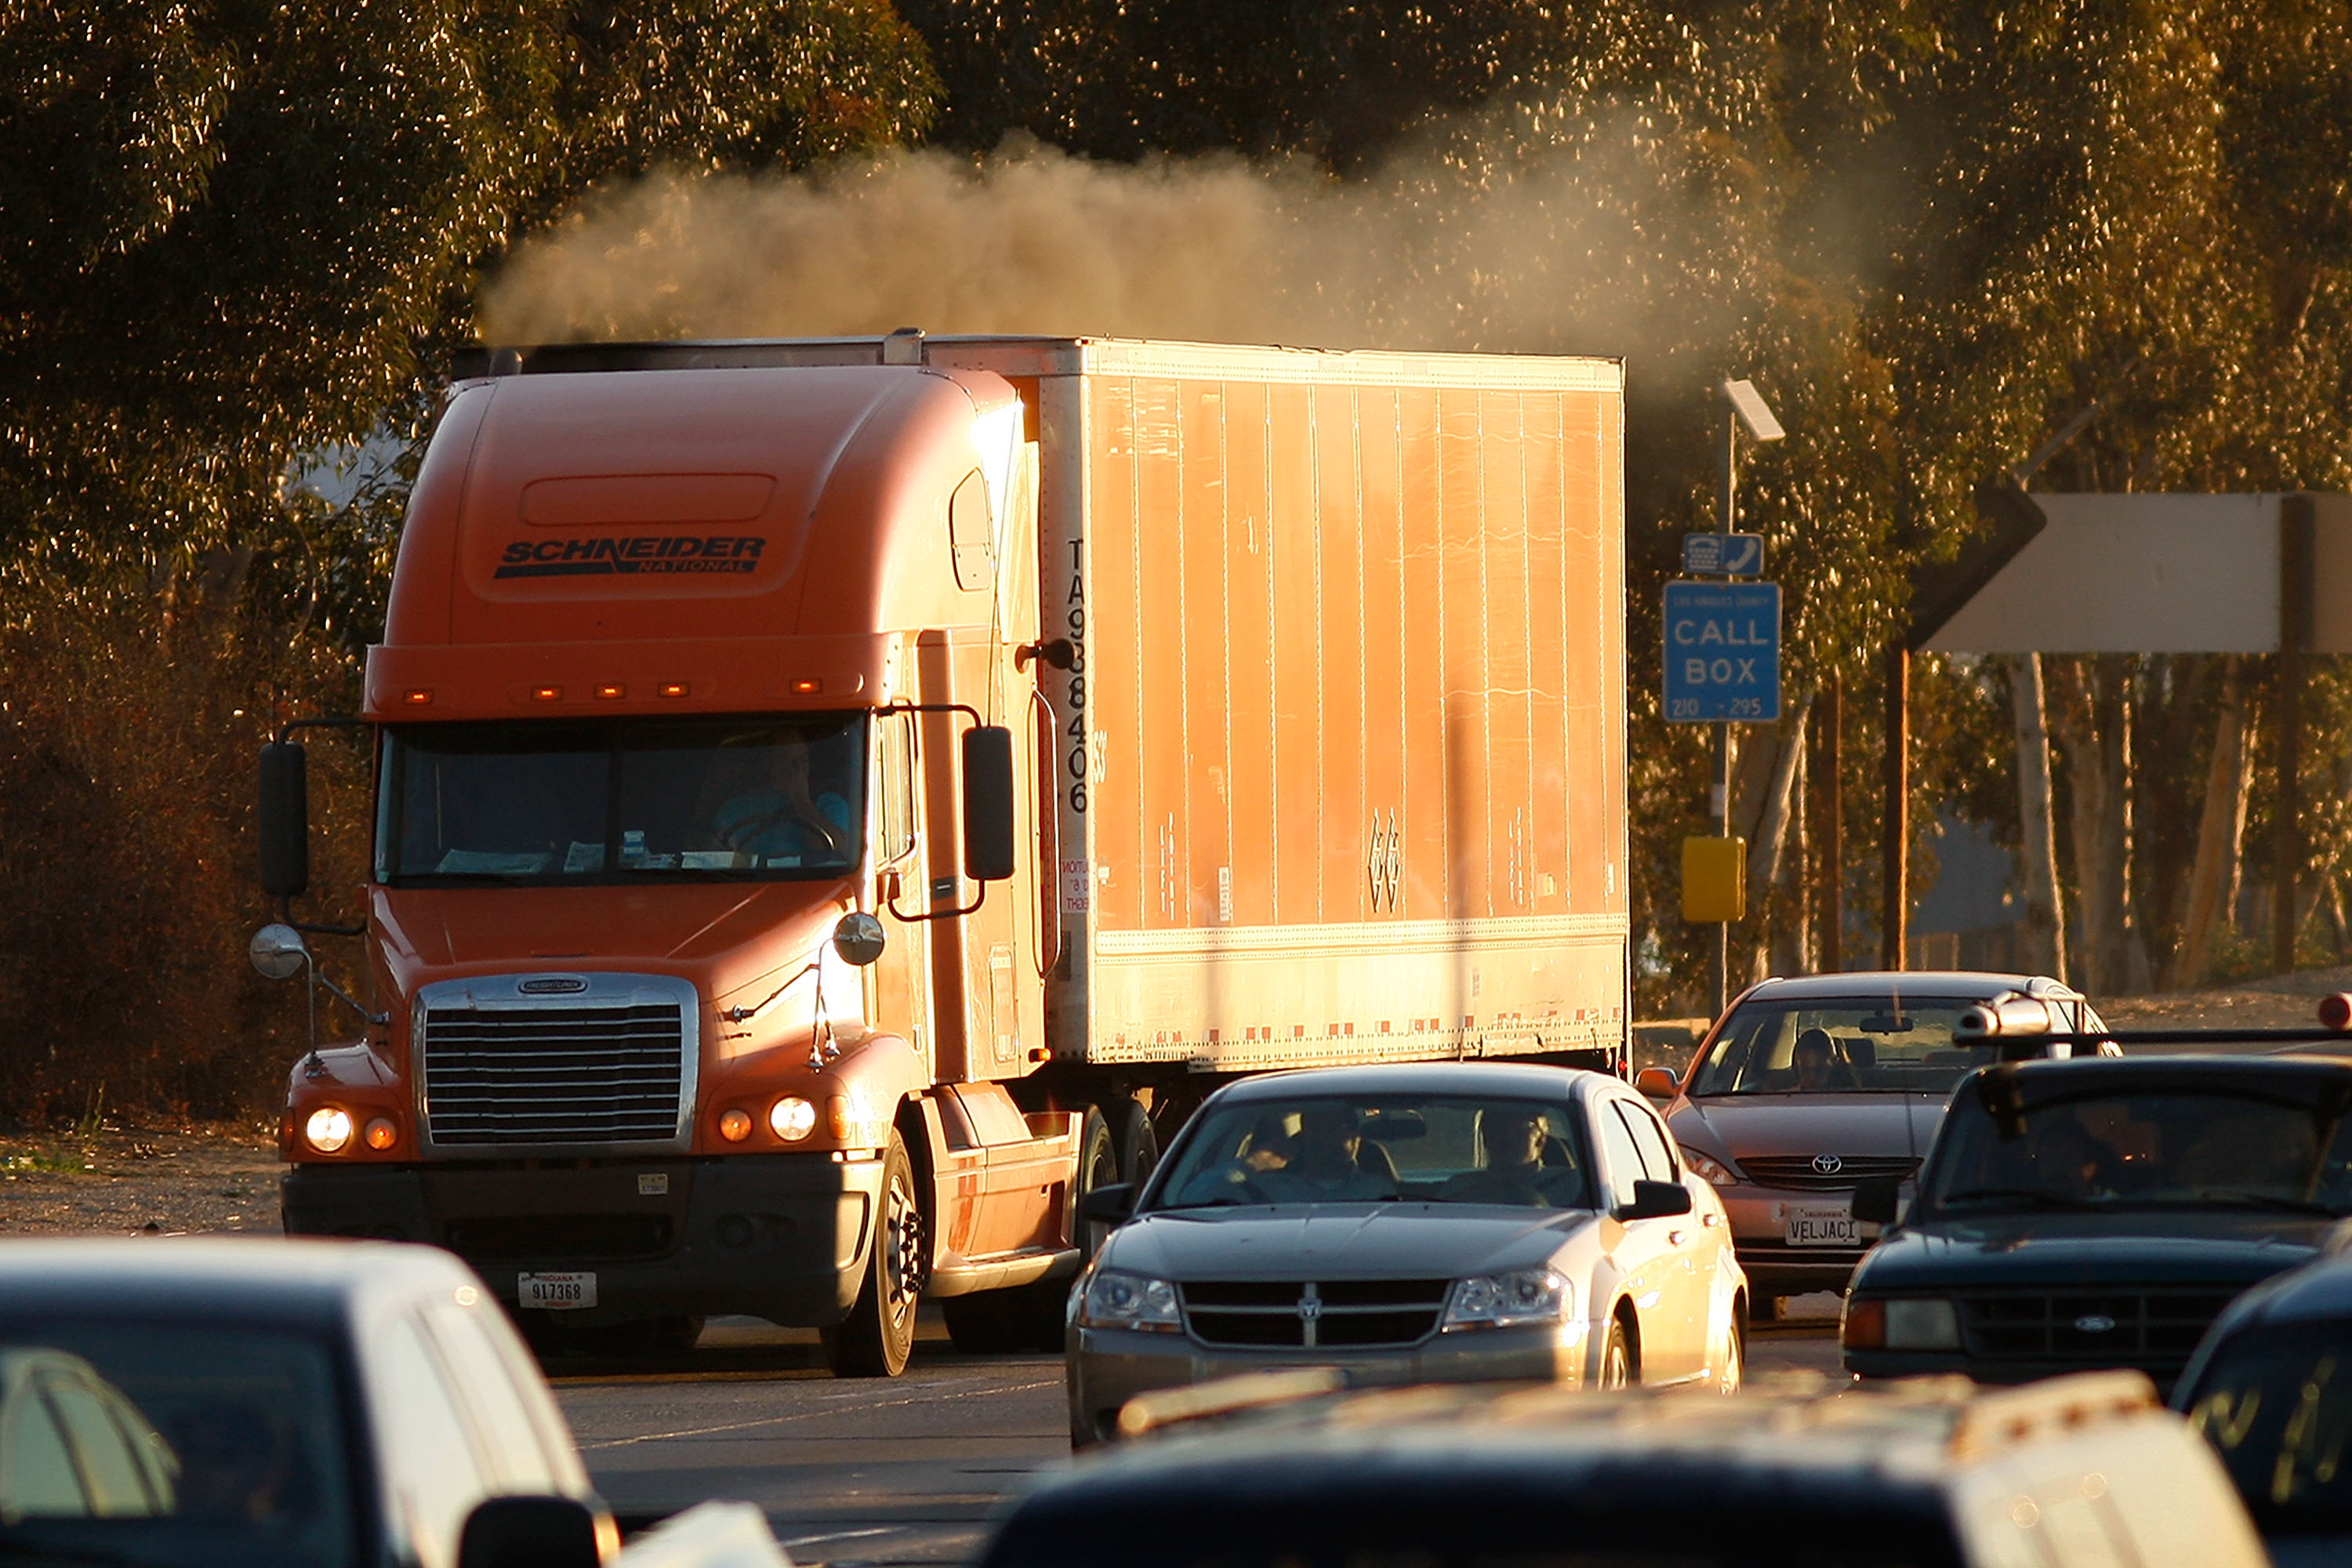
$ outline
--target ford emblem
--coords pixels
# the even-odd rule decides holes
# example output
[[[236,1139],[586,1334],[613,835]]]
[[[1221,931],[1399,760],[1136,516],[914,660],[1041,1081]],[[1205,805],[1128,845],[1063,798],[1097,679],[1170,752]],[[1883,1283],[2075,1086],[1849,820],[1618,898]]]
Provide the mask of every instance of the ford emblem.
[[[1834,1154],[1818,1154],[1811,1160],[1811,1167],[1816,1173],[1823,1175],[1835,1175],[1843,1170],[1843,1158]]]
[[[523,980],[519,986],[520,993],[530,994],[566,994],[584,992],[589,984],[585,978],[557,976]]]
[[[2110,1315],[2094,1313],[2076,1318],[2073,1325],[2076,1331],[2085,1333],[2104,1333],[2111,1331],[2116,1327],[2116,1320]]]

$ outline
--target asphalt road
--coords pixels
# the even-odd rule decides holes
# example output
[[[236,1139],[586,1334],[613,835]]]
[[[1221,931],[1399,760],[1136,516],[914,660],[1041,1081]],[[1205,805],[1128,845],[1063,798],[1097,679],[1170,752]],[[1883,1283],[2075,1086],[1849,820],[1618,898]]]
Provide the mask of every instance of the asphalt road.
[[[641,1523],[712,1498],[748,1501],[762,1509],[795,1562],[856,1567],[970,1563],[985,1540],[991,1516],[1040,1473],[1069,1463],[1061,1363],[1050,1356],[966,1356],[954,1351],[933,1316],[927,1312],[912,1363],[899,1380],[834,1380],[824,1368],[814,1335],[736,1319],[712,1324],[693,1353],[659,1371],[555,1364],[549,1369],[595,1483],[625,1523]],[[1751,1342],[1750,1373],[1836,1369],[1836,1344],[1825,1327],[1763,1330]]]

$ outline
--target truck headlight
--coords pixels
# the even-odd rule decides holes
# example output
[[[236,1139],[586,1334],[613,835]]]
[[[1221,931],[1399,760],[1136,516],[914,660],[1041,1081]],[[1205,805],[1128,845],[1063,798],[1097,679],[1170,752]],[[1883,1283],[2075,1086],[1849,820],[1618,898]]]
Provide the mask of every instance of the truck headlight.
[[[1841,1336],[1846,1348],[1900,1350],[1958,1350],[1962,1343],[1955,1304],[1946,1298],[1885,1298],[1851,1300],[1846,1305]]]
[[[1726,1163],[1685,1145],[1679,1145],[1680,1151],[1685,1167],[1714,1185],[1737,1184],[1743,1179]]]
[[[1461,1279],[1453,1287],[1441,1325],[1442,1331],[1483,1327],[1504,1327],[1563,1321],[1570,1315],[1573,1306],[1572,1288],[1562,1275],[1548,1268]]]
[[[1176,1288],[1167,1280],[1114,1269],[1097,1270],[1087,1283],[1079,1305],[1078,1322],[1081,1327],[1175,1331],[1181,1327]]]
[[[768,1118],[772,1130],[777,1137],[785,1142],[799,1142],[808,1137],[815,1127],[816,1110],[813,1103],[803,1098],[789,1095],[778,1099],[770,1109]]]
[[[304,1124],[304,1140],[318,1152],[331,1154],[340,1152],[350,1143],[354,1130],[352,1115],[341,1108],[329,1106],[318,1109],[310,1113]]]

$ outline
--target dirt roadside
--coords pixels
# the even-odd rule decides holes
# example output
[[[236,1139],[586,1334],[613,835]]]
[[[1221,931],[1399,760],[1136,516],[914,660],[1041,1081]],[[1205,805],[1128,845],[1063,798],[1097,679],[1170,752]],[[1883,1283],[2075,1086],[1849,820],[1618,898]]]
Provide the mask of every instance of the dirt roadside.
[[[171,1130],[110,1125],[45,1135],[0,1133],[0,1235],[100,1233],[238,1232],[275,1235],[279,1229],[278,1173],[274,1128],[219,1124]]]
[[[108,1124],[89,1132],[0,1133],[0,1234],[208,1232],[277,1233],[279,1229],[278,1175],[274,1129],[263,1123],[163,1129]],[[2309,971],[2227,989],[2116,1000],[2099,1005],[2112,1026],[2150,1027],[2273,1027],[2311,1025],[2319,995],[2352,989],[2352,967]],[[1636,1065],[1684,1066],[1706,1020],[1682,1020],[1638,1026]]]

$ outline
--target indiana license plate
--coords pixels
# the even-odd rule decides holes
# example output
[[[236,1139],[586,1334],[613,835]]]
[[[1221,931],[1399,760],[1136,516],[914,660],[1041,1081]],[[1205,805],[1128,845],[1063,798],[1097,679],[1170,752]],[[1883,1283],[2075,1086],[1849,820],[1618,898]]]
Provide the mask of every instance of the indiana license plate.
[[[575,1310],[593,1308],[598,1304],[596,1277],[593,1272],[524,1272],[518,1275],[519,1306],[549,1310]]]
[[[1789,1246],[1857,1247],[1863,1245],[1859,1224],[1849,1209],[1826,1207],[1791,1207],[1785,1212],[1785,1241]]]

